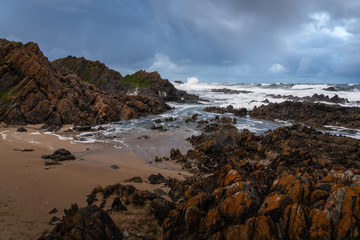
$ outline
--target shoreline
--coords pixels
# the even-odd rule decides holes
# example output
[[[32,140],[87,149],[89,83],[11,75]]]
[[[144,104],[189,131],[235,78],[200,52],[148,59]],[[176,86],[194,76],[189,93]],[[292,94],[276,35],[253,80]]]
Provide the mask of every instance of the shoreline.
[[[169,165],[173,170],[152,166],[134,152],[124,149],[116,149],[105,144],[73,143],[69,140],[61,140],[54,134],[30,134],[39,130],[40,125],[26,125],[27,132],[16,132],[17,126],[7,127],[0,125],[0,209],[0,239],[31,239],[39,237],[43,231],[54,227],[48,224],[52,216],[56,216],[60,218],[63,214],[63,209],[69,208],[72,203],[78,203],[80,207],[86,205],[86,196],[96,187],[118,183],[129,184],[123,181],[139,175],[143,179],[144,183],[130,183],[140,190],[148,190],[152,192],[156,187],[168,191],[163,185],[152,185],[147,182],[147,177],[152,174],[160,173],[167,177],[183,179],[183,175],[191,175],[178,165],[170,161]],[[50,154],[58,148],[65,148],[76,156],[76,160],[64,161],[61,165],[45,166],[41,155]],[[59,211],[54,214],[48,214],[54,207]],[[111,169],[111,164],[116,164],[120,169]],[[21,149],[33,149],[33,151],[22,152]]]

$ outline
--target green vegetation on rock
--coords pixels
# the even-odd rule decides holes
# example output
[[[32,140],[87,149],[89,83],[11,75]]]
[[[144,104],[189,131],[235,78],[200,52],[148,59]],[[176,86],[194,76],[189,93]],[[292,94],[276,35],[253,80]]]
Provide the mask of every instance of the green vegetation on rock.
[[[127,74],[124,78],[125,83],[129,84],[134,87],[147,87],[151,85],[151,84],[149,79],[143,81],[139,79],[136,73],[132,75]]]
[[[1,100],[5,102],[6,104],[9,100],[7,95],[10,93],[11,89],[11,88],[7,90],[1,94]]]

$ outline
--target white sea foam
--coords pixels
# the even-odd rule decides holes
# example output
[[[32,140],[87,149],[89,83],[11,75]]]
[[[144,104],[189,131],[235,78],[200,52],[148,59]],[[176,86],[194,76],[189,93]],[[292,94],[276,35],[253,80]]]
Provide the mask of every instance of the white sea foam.
[[[66,137],[56,133],[45,131],[47,132],[43,132],[42,134],[51,135],[58,137],[59,140],[64,140],[62,141],[70,140],[74,140],[73,137]],[[42,133],[37,134],[39,133],[34,133],[34,135],[39,135]]]
[[[190,93],[198,95],[202,98],[209,100],[214,103],[223,107],[231,104],[232,105],[237,108],[244,107],[250,110],[254,107],[267,103],[262,102],[267,99],[272,102],[282,102],[288,100],[284,98],[272,98],[271,95],[275,95],[292,96],[301,98],[306,97],[310,97],[315,94],[321,94],[329,96],[330,98],[337,95],[341,98],[345,98],[349,100],[349,103],[344,104],[350,106],[360,106],[360,93],[359,95],[360,85],[344,86],[356,88],[349,90],[342,90],[344,85],[314,84],[280,84],[282,83],[272,84],[267,83],[263,84],[230,84],[208,83],[193,83],[191,84],[185,84],[177,85],[176,87],[182,90],[188,91]],[[223,88],[241,91],[250,91],[253,93],[243,94],[245,93],[235,94],[227,94],[220,92],[211,92],[211,89],[221,89]],[[341,89],[333,92],[324,90],[329,87],[338,87]]]
[[[78,142],[85,142],[89,143],[100,142],[105,142],[114,143],[114,146],[120,148],[126,148],[130,146],[134,147],[134,142],[125,135],[134,134],[140,136],[147,135],[153,137],[154,134],[159,135],[169,134],[166,132],[162,132],[151,130],[150,129],[153,124],[155,119],[162,119],[172,117],[178,119],[173,122],[162,122],[161,125],[170,131],[189,134],[200,134],[201,130],[195,126],[198,124],[194,123],[183,124],[185,119],[196,113],[202,115],[196,120],[211,120],[218,114],[204,112],[203,109],[207,106],[219,106],[224,107],[231,105],[236,108],[245,108],[249,110],[267,103],[263,101],[267,99],[271,102],[282,102],[288,99],[273,97],[279,95],[283,96],[306,97],[310,97],[315,94],[323,94],[332,97],[337,95],[341,98],[345,98],[350,101],[343,106],[360,106],[360,84],[351,85],[317,84],[284,84],[280,83],[272,84],[268,83],[232,84],[208,83],[199,82],[197,78],[189,78],[187,82],[183,84],[173,83],[177,88],[199,96],[202,99],[210,100],[202,104],[190,104],[168,103],[173,109],[164,113],[154,116],[143,117],[143,118],[101,125],[105,130],[81,133],[77,137],[83,141],[75,140]],[[237,117],[238,120],[236,126],[240,130],[247,128],[249,130],[259,134],[278,127],[290,125],[290,122],[282,121],[273,122],[258,120],[248,117]],[[211,89],[222,89],[224,88],[241,91],[250,91],[251,93],[228,94],[221,92],[212,92]],[[334,129],[330,133],[341,134],[356,138],[360,138],[360,133],[350,133],[344,129]],[[338,90],[333,92],[324,89],[333,87]],[[230,114],[229,116],[234,117]]]
[[[9,131],[2,131],[1,133],[0,131],[0,135],[1,135],[3,140],[7,140],[7,135],[9,135],[5,133]]]
[[[187,83],[185,84],[189,85],[193,85],[199,83],[199,79],[195,77],[190,77],[188,78],[187,79]]]

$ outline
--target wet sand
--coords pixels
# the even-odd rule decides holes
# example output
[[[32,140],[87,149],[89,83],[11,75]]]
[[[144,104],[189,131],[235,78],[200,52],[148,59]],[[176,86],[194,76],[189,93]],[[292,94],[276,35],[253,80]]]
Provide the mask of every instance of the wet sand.
[[[53,228],[48,223],[52,216],[62,217],[64,208],[69,208],[72,203],[77,203],[80,207],[86,205],[86,197],[94,187],[118,183],[124,183],[125,180],[139,175],[145,183],[130,183],[139,189],[152,191],[156,188],[162,188],[167,191],[166,187],[159,185],[152,185],[146,182],[148,175],[160,173],[167,177],[175,177],[181,179],[183,175],[190,175],[186,172],[181,170],[180,166],[172,163],[166,169],[153,166],[145,162],[143,158],[131,151],[122,149],[115,149],[105,144],[93,144],[73,143],[68,140],[60,140],[56,135],[40,134],[32,134],[39,131],[39,125],[25,127],[29,131],[21,133],[16,132],[17,127],[0,126],[0,240],[19,239],[36,239],[44,230]],[[78,158],[73,161],[64,161],[62,165],[52,166],[45,166],[41,155],[50,154],[58,148],[64,148],[72,152]],[[55,207],[59,213],[49,215],[49,212]],[[111,169],[112,164],[118,165],[119,169]],[[32,149],[35,151],[22,152],[21,149]]]

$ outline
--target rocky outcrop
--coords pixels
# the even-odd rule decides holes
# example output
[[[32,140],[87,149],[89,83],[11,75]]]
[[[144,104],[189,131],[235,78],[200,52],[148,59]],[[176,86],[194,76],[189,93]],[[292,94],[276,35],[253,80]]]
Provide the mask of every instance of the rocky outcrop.
[[[247,115],[247,110],[246,108],[242,108],[238,109],[235,108],[231,105],[230,105],[225,108],[223,107],[207,107],[202,111],[209,112],[223,114],[228,113],[232,113],[236,116],[243,117]]]
[[[309,96],[303,97],[299,97],[291,95],[277,95],[271,94],[264,96],[266,97],[270,97],[276,99],[285,99],[293,101],[299,101],[312,102],[310,103],[317,102],[325,102],[342,104],[349,103],[348,99],[342,98],[341,98],[337,95],[330,97],[327,95],[314,93],[311,97]]]
[[[78,57],[68,56],[68,57],[55,60],[51,62],[51,66],[57,71],[65,75],[74,74],[80,77],[83,81],[88,82],[92,84],[96,87],[111,94],[123,93],[122,91],[125,87],[123,80],[123,76],[118,72],[108,68],[106,65],[98,61],[92,61],[88,60],[83,57]]]
[[[166,104],[156,99],[139,96],[129,98],[122,96],[118,96],[115,98],[109,94],[98,89],[93,85],[83,81],[77,76],[73,74],[66,75],[60,74],[53,70],[48,60],[42,53],[37,44],[31,42],[26,44],[8,41],[4,39],[0,39],[0,91],[1,95],[0,104],[0,120],[8,124],[16,124],[21,125],[47,123],[48,125],[77,124],[88,124],[92,125],[132,118],[149,114],[162,112],[169,108]]]
[[[236,131],[221,130],[208,136],[193,137],[191,141],[195,148],[192,153],[196,158],[195,162],[214,163],[206,165],[212,174],[200,180],[192,182],[187,188],[180,205],[168,215],[163,224],[164,234],[164,239],[358,239],[360,230],[358,211],[360,204],[359,140],[341,137],[331,136],[300,125],[295,125],[290,127],[280,128],[258,137],[247,131],[240,133]]]
[[[167,79],[162,79],[158,72],[151,72],[151,73],[141,70],[131,75],[122,76],[119,72],[113,70],[98,61],[92,61],[80,58],[70,56],[68,57],[56,60],[51,63],[54,68],[58,71],[67,74],[73,73],[80,77],[84,81],[89,82],[98,88],[114,95],[121,93],[121,94],[142,95],[159,99],[166,101],[194,103],[198,102],[199,97],[194,95],[188,94],[184,91],[176,89]]]
[[[122,237],[129,239],[161,239],[161,224],[171,211],[175,208],[175,204],[155,194],[148,191],[142,191],[137,189],[131,185],[114,184],[103,188],[101,187],[94,188],[87,199],[88,206],[79,209],[76,204],[69,210],[65,210],[65,215],[55,227],[52,231],[43,235],[39,240],[76,239],[122,239]]]
[[[225,88],[221,88],[223,89],[211,89],[211,92],[218,92],[228,94],[245,94],[254,93],[251,91],[241,90],[237,90]]]
[[[282,103],[271,103],[267,106],[263,105],[252,110],[248,114],[253,118],[264,119],[273,121],[276,119],[288,121],[294,121],[304,123],[310,126],[322,128],[326,125],[336,126],[340,126],[348,128],[355,128],[360,129],[360,108],[356,107],[346,107],[316,103],[302,102],[295,102],[287,101]]]
[[[360,227],[359,223],[360,195],[360,140],[326,134],[299,124],[274,130],[259,136],[246,130],[240,132],[229,124],[225,124],[215,132],[189,138],[194,148],[184,155],[179,150],[171,149],[170,159],[183,163],[187,162],[196,174],[182,181],[156,175],[152,177],[161,178],[170,189],[168,195],[174,202],[168,201],[156,194],[146,191],[141,191],[130,185],[115,184],[104,188],[96,187],[87,198],[88,206],[83,210],[76,209],[65,212],[65,216],[50,233],[44,235],[42,239],[59,239],[55,236],[70,236],[75,232],[79,235],[90,232],[97,234],[107,225],[116,236],[119,229],[127,236],[145,239],[310,239],[359,239]],[[103,209],[115,220],[117,229],[113,229]],[[93,214],[79,214],[93,209],[98,217],[92,218]],[[86,224],[88,219],[97,224]],[[74,221],[75,217],[82,221]]]
[[[93,205],[78,209],[80,208],[75,204],[69,210],[65,210],[65,215],[61,221],[55,227],[51,232],[43,235],[39,240],[51,240],[70,239],[74,240],[93,239],[116,240],[122,240],[123,238],[121,233],[107,213],[98,207]]]

